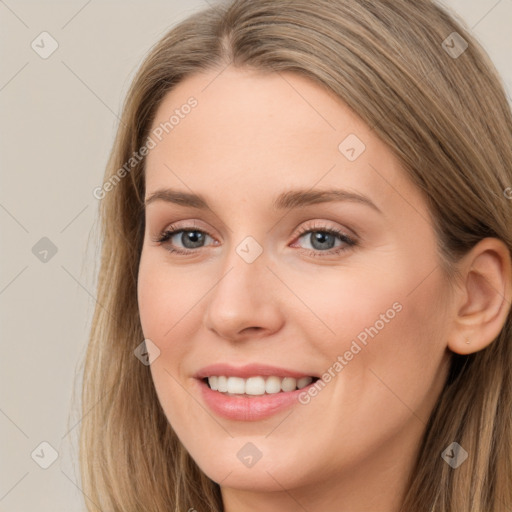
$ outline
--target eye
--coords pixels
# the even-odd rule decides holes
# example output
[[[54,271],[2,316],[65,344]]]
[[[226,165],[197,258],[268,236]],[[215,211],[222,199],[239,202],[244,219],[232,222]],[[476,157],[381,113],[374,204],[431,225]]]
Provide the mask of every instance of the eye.
[[[170,246],[165,249],[172,253],[185,254],[189,254],[195,252],[194,250],[202,247],[207,238],[212,238],[208,233],[193,226],[188,226],[178,229],[173,224],[161,233],[152,241],[163,244],[171,242]],[[182,243],[183,247],[176,247],[176,242]]]
[[[299,240],[303,238],[311,246],[304,251],[313,256],[326,256],[338,254],[351,248],[357,245],[356,240],[337,228],[321,225],[315,225],[313,226],[306,226],[300,229],[299,233],[296,238]],[[336,246],[336,241],[341,242]]]
[[[295,238],[297,241],[303,238],[309,243],[310,248],[302,248],[301,252],[314,256],[332,256],[348,250],[357,245],[356,240],[337,228],[317,224],[313,226],[306,226],[301,228]],[[209,233],[194,226],[177,227],[176,225],[171,225],[157,236],[153,241],[162,245],[166,244],[165,249],[171,253],[189,255],[197,252],[197,249],[204,247],[207,240],[209,238],[216,242]]]

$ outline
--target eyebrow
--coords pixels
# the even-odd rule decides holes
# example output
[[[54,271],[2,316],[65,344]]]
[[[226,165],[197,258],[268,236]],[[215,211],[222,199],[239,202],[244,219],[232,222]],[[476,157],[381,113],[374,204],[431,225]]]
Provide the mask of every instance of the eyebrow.
[[[292,209],[315,204],[338,201],[344,201],[353,202],[366,205],[378,212],[382,214],[382,212],[370,198],[361,194],[351,191],[338,189],[314,190],[298,189],[300,190],[292,190],[282,193],[273,201],[272,205],[275,210]],[[212,210],[203,195],[175,190],[166,188],[167,189],[159,189],[152,193],[145,201],[145,207],[156,201],[161,201],[204,210]]]

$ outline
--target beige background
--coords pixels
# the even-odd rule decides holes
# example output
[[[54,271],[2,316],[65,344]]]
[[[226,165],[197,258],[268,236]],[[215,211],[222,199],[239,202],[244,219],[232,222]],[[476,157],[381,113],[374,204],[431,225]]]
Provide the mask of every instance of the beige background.
[[[39,2],[24,0],[0,0],[0,42],[2,65],[0,69],[1,147],[0,223],[2,231],[0,279],[1,337],[2,343],[0,401],[0,512],[37,512],[82,511],[84,497],[79,487],[76,456],[76,446],[80,417],[79,409],[71,407],[73,388],[79,393],[81,365],[94,306],[95,266],[99,247],[87,241],[94,233],[98,202],[92,195],[93,189],[101,184],[104,168],[118,122],[117,116],[131,78],[149,48],[177,21],[207,4],[204,0],[131,1],[97,0]],[[445,4],[457,12],[487,49],[502,75],[510,97],[512,90],[511,51],[512,0],[446,0]],[[58,42],[58,49],[45,60],[30,47],[33,40],[42,47],[39,35],[45,30]],[[44,263],[33,253],[45,250],[43,237],[47,237],[58,251],[53,255],[49,252]],[[52,449],[41,442],[49,443],[59,456],[47,470],[38,465],[51,462]],[[50,49],[50,39],[45,39],[44,48]]]

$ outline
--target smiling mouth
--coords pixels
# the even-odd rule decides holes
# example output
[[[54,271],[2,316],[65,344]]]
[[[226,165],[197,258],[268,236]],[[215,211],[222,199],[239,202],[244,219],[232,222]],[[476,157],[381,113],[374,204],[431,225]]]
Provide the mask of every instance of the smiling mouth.
[[[202,381],[212,390],[223,394],[227,396],[243,396],[247,397],[256,396],[260,396],[290,392],[302,389],[317,381],[319,377],[303,377],[298,379],[291,377],[265,376],[255,376],[246,378],[218,375],[203,378]]]

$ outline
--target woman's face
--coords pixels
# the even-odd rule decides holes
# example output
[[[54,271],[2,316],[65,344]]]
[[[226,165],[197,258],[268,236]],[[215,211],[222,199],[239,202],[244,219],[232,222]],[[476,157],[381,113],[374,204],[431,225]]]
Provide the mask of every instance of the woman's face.
[[[138,283],[138,297],[142,327],[152,357],[151,372],[162,408],[178,437],[202,470],[222,487],[254,490],[317,489],[334,482],[380,480],[385,490],[393,476],[408,472],[430,413],[446,377],[448,357],[446,340],[449,324],[449,288],[438,262],[435,235],[425,202],[389,150],[339,99],[308,79],[290,73],[266,74],[230,68],[187,78],[163,99],[152,127],[153,144],[146,161],[146,226]],[[176,231],[164,243],[156,242],[165,231]]]

